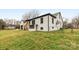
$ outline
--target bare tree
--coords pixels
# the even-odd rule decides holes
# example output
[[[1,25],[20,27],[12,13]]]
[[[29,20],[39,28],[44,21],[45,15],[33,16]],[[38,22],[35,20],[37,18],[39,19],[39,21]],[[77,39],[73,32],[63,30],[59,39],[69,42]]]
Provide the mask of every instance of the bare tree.
[[[34,10],[29,11],[29,12],[24,14],[23,16],[23,20],[26,20],[32,18],[39,16],[40,12],[39,14],[39,11],[34,9]]]
[[[0,19],[0,29],[4,29],[6,25],[6,23],[2,20],[4,19]]]
[[[68,28],[68,19],[66,17],[65,20],[63,22],[63,28],[65,28],[63,29]]]
[[[71,32],[73,32],[73,28],[77,28],[78,30],[79,26],[79,16],[77,16],[73,18],[71,24]]]
[[[74,32],[73,27],[73,23],[70,23],[71,33],[73,33]]]
[[[79,16],[78,16],[76,17],[75,17],[72,19],[73,27],[78,29],[79,27]]]

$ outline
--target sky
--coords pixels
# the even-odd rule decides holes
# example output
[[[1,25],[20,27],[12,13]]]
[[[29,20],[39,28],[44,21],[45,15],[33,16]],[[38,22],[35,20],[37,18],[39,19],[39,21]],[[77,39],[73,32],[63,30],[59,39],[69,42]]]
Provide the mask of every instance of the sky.
[[[0,9],[0,18],[4,19],[8,18],[6,19],[11,19],[22,20],[22,16],[26,13],[27,13],[32,10],[34,9]],[[61,12],[62,16],[62,17],[70,19],[69,20],[69,21],[74,17],[79,15],[79,9],[36,9],[41,13],[39,14],[51,13],[52,13],[52,14],[57,12]]]

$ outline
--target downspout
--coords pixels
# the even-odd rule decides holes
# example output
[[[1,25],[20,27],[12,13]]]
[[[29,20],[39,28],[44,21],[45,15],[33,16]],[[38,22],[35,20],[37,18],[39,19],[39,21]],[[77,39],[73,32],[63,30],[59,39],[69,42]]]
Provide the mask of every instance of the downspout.
[[[28,31],[30,28],[30,21],[28,21]]]
[[[49,14],[48,16],[48,32],[49,30]]]

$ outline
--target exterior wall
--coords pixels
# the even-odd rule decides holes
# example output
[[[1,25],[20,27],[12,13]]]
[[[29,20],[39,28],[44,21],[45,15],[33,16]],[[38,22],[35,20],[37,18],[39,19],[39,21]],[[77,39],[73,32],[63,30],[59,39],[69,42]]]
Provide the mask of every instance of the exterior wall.
[[[57,29],[55,28],[56,26],[55,27],[56,20],[57,19],[53,18],[54,19],[54,23],[52,23],[52,18],[53,17],[49,16],[49,31],[52,31]],[[53,28],[52,29],[52,27],[53,27]]]
[[[57,17],[57,18],[60,23],[61,24],[57,25],[61,27],[59,28],[63,28],[63,22],[62,17],[59,13]]]
[[[38,25],[37,31],[48,31],[48,16],[44,16],[46,17],[43,17],[43,23],[41,24],[40,22],[40,18],[36,19],[35,18],[35,22],[34,29],[30,29],[29,27],[29,31],[36,31],[36,25]],[[39,29],[42,27],[43,27],[43,30]]]
[[[20,24],[20,29],[23,29],[24,28],[24,24],[22,20]]]
[[[48,31],[48,16],[44,16],[46,17],[43,17],[43,23],[41,25],[40,20],[40,18],[38,22],[38,20],[36,20],[36,24],[38,24],[38,31]],[[43,27],[43,30],[41,30],[41,27]]]
[[[53,17],[49,16],[49,31],[58,30],[63,27],[63,22],[61,18],[61,15],[59,14],[58,13],[57,18],[54,18],[54,23],[52,25],[52,18]],[[57,21],[59,21],[59,24],[56,24]],[[55,28],[52,28],[53,27]]]
[[[59,13],[57,18],[60,23],[58,26],[60,26],[60,28],[63,28],[63,22],[62,18],[60,14]]]

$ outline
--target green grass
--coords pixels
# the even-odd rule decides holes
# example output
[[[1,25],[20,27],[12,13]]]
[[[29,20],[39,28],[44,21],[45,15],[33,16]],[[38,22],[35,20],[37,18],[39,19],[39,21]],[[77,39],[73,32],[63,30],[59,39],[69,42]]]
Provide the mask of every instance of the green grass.
[[[1,30],[0,33],[0,50],[79,50],[79,31],[77,28],[75,31],[75,28],[73,33],[72,34],[70,29],[69,29],[67,30],[62,31],[64,32],[60,31],[48,32],[32,32],[20,30]]]

